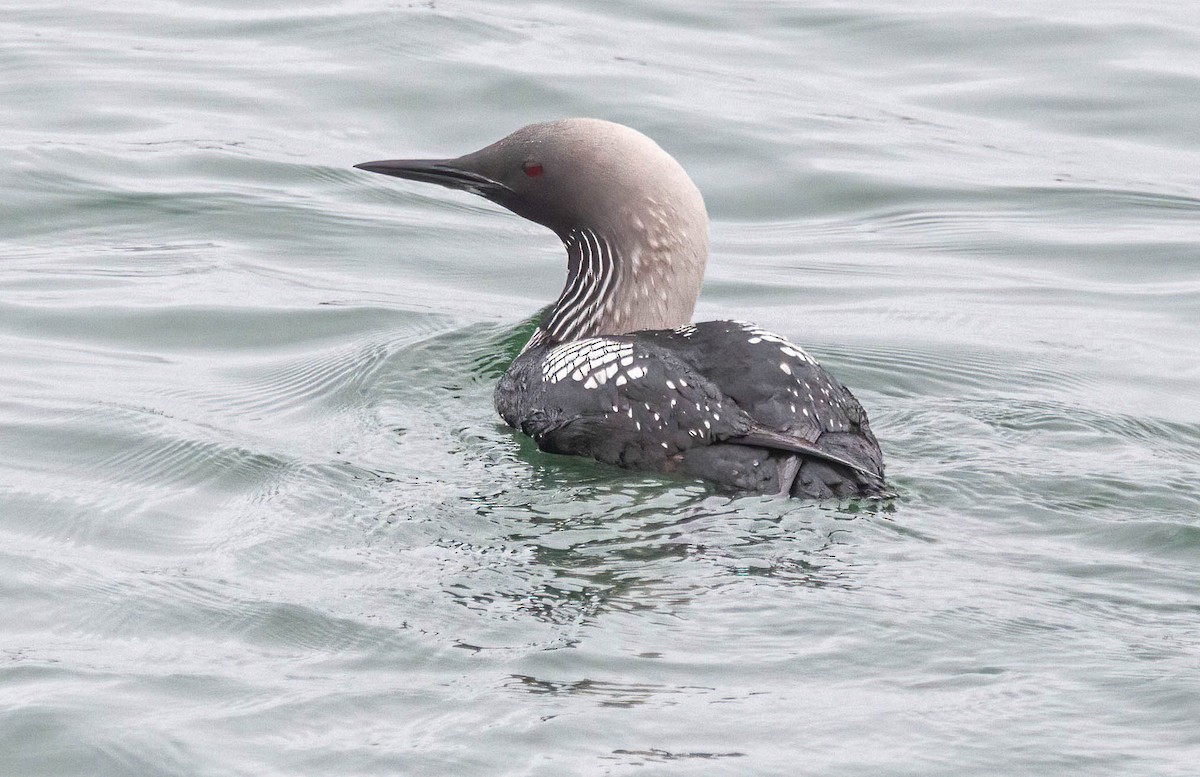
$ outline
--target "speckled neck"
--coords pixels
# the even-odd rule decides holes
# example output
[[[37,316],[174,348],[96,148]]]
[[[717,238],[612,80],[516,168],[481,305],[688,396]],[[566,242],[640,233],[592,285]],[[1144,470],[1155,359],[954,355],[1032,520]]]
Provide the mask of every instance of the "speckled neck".
[[[702,204],[697,211],[694,202],[683,201],[687,208],[660,205],[656,200],[644,198],[638,207],[626,206],[604,220],[606,228],[574,227],[563,237],[568,259],[568,275],[564,288],[539,328],[539,341],[563,342],[607,334],[621,334],[640,330],[673,328],[689,323],[700,289],[707,257],[707,217]]]

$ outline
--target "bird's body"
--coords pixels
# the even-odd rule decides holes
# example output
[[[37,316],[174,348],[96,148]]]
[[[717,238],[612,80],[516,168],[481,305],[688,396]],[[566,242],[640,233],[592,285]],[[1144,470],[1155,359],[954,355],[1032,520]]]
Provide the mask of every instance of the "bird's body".
[[[743,322],[721,321],[689,324],[707,256],[707,216],[701,196],[680,166],[651,140],[627,127],[597,120],[577,119],[528,126],[483,150],[452,160],[402,160],[361,164],[363,169],[474,191],[558,232],[568,252],[568,279],[559,298],[496,387],[495,404],[505,422],[531,436],[543,451],[589,456],[616,466],[697,477],[725,490],[819,498],[885,494],[881,453],[859,401],[803,350],[785,338]]]
[[[622,467],[695,476],[726,490],[779,493],[816,498],[848,496],[869,491],[879,485],[882,460],[862,408],[852,395],[805,352],[783,338],[742,322],[712,321],[666,330],[648,330],[569,341],[555,345],[535,344],[517,357],[496,388],[495,404],[505,421],[532,437],[544,451],[587,456]]]

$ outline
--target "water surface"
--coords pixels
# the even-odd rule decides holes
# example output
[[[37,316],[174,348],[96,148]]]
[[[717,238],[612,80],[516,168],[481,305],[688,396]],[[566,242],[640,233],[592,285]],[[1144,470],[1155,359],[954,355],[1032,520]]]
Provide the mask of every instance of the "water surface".
[[[1200,761],[1200,487],[1200,151],[1200,12],[1190,3],[699,3],[185,3],[145,0],[99,9],[8,2],[2,20],[0,353],[0,773],[28,775],[514,774],[1185,775]],[[713,254],[697,318],[748,318],[806,344],[867,406],[900,497],[887,507],[717,496],[703,487],[540,454],[493,415],[491,387],[563,280],[562,250],[551,234],[473,197],[364,174],[350,165],[378,157],[462,154],[529,122],[573,114],[621,120],[652,135],[693,173],[711,209]]]

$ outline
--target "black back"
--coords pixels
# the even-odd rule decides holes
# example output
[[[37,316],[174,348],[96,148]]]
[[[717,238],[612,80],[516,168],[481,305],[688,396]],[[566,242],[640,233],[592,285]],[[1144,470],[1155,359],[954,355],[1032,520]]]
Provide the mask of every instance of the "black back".
[[[531,346],[515,360],[495,390],[496,407],[507,422],[531,436],[544,451],[590,457],[628,468],[678,473],[704,479],[723,489],[775,493],[818,498],[884,494],[882,455],[860,404],[851,393],[802,350],[784,338],[742,322],[714,321],[668,330],[654,330]]]

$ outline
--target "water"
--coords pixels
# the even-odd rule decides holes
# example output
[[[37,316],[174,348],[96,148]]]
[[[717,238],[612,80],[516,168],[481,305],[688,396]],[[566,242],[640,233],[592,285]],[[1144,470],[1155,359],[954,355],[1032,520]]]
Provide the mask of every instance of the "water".
[[[0,329],[0,773],[16,775],[659,775],[1185,775],[1200,761],[1200,151],[1200,12],[1193,3],[765,3],[207,2],[140,1],[98,8],[9,1],[2,12]],[[564,277],[554,237],[477,199],[352,170],[365,159],[467,152],[535,119],[589,114],[630,123],[655,137],[691,171],[710,203],[714,252],[698,318],[745,317],[804,342],[868,407],[900,498],[886,509],[715,496],[701,487],[541,455],[493,416],[490,387]]]

